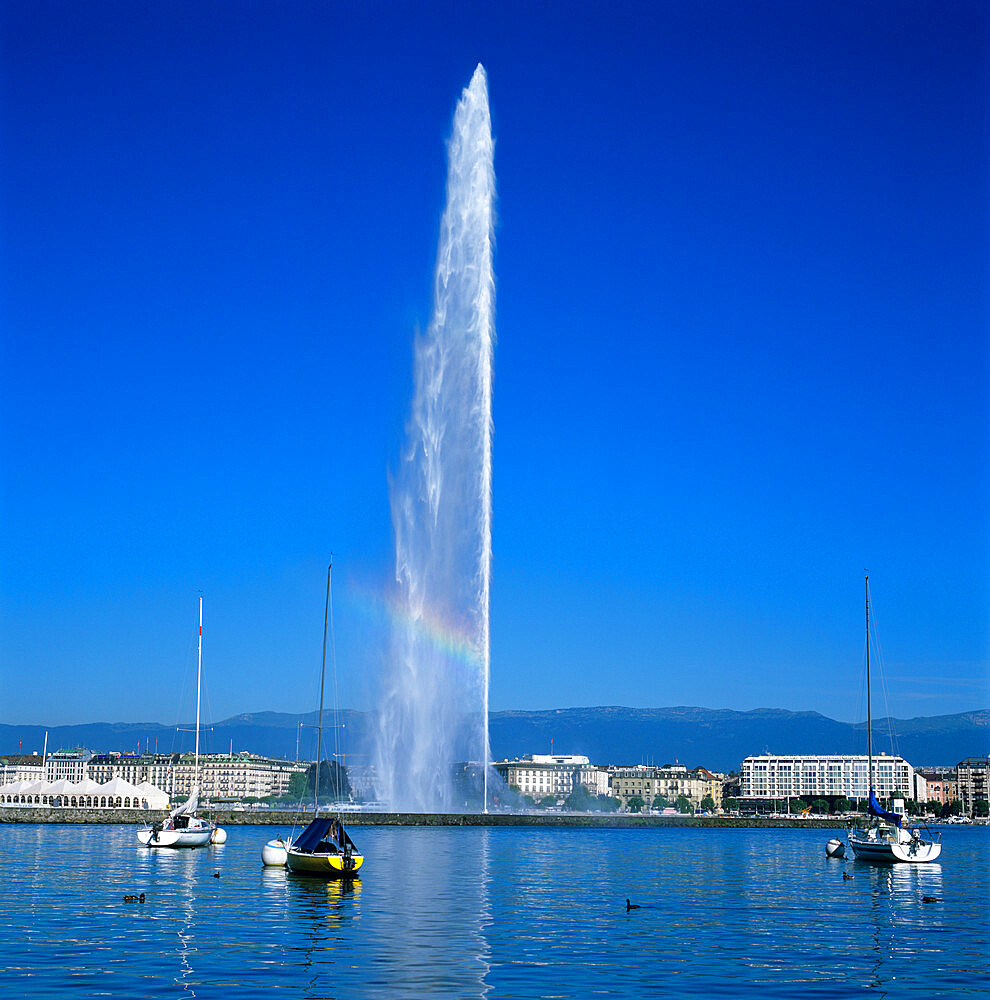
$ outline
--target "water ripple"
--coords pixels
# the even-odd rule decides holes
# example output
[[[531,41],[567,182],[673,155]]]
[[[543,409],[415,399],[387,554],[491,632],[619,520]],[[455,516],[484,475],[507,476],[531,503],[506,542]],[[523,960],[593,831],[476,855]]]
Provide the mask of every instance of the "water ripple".
[[[347,884],[317,881],[260,865],[260,849],[272,832],[265,828],[233,828],[225,846],[170,854],[139,848],[132,827],[6,826],[0,867],[6,913],[0,931],[0,977],[13,995],[27,997],[248,997],[256,995],[349,998],[636,996],[723,997],[754,989],[773,998],[840,998],[855,993],[926,997],[957,995],[986,982],[987,926],[983,893],[988,883],[990,831],[980,828],[947,831],[941,864],[880,867],[825,859],[822,831],[474,829],[363,828],[357,832],[367,861],[363,879]],[[123,896],[144,891],[145,904],[124,903]],[[642,908],[626,911],[627,896]]]

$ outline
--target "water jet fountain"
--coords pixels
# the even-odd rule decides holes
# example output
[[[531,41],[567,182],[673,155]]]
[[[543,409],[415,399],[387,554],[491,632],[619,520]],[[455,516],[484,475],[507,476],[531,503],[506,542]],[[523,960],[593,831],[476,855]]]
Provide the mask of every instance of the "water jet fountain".
[[[390,486],[395,546],[396,619],[378,720],[375,760],[381,798],[395,810],[445,813],[467,806],[454,774],[461,763],[480,769],[485,809],[490,755],[488,728],[490,571],[491,567],[492,367],[494,338],[493,213],[495,191],[491,127],[485,70],[480,64],[457,104],[448,151],[448,182],[436,263],[433,314],[428,330],[415,343],[414,389],[403,454]]]

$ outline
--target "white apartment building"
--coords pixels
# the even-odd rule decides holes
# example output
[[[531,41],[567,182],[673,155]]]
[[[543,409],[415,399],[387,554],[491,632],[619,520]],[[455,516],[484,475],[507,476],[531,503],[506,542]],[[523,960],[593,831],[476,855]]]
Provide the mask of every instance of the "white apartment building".
[[[10,754],[0,757],[0,785],[21,781],[44,781],[43,757],[37,754],[19,754]]]
[[[135,785],[149,783],[171,795],[173,791],[172,786],[172,772],[173,754],[127,754],[116,752],[106,754],[96,754],[90,760],[88,766],[88,776],[100,784],[117,777]]]
[[[278,760],[243,752],[236,754],[201,754],[199,758],[199,783],[201,796],[208,799],[225,799],[261,798],[286,794],[292,773],[306,773],[309,763]],[[155,754],[133,755],[113,753],[93,757],[89,763],[89,777],[101,783],[117,776],[135,785],[148,782],[165,791],[172,797],[181,799],[191,793],[195,771],[195,758],[193,754]]]
[[[518,788],[522,794],[530,795],[536,800],[552,795],[557,798],[565,798],[579,785],[584,785],[592,795],[608,794],[608,777],[607,772],[590,763],[589,757],[577,755],[534,755],[496,762],[492,765],[508,786]]]
[[[199,755],[199,783],[202,796],[215,799],[242,799],[248,797],[260,798],[287,794],[291,776],[296,773],[305,774],[310,765],[306,762],[293,762],[267,758],[246,752],[231,755],[219,754]],[[195,769],[193,754],[183,754],[175,761],[173,768],[174,796],[180,797],[191,793]]]
[[[67,750],[59,750],[49,754],[45,763],[45,781],[53,783],[63,779],[72,783],[78,783],[82,781],[88,776],[87,769],[88,763],[93,756],[92,752],[84,748]]]
[[[864,755],[763,755],[747,757],[742,763],[740,799],[785,799],[789,797],[810,798],[832,796],[843,796],[851,800],[867,798],[869,791],[868,756]],[[887,799],[895,797],[909,799],[924,791],[924,783],[915,784],[913,767],[900,756],[878,754],[873,756],[874,786],[879,799]]]

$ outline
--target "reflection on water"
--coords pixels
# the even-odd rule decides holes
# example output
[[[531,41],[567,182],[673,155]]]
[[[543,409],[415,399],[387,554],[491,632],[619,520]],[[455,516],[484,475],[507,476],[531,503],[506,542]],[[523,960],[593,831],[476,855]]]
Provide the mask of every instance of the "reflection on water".
[[[923,939],[908,947],[915,933],[929,937],[938,931],[941,924],[940,905],[944,894],[941,862],[921,865],[891,864],[874,864],[860,860],[854,867],[856,877],[866,878],[871,895],[869,912],[872,920],[874,961],[872,967],[872,977],[867,986],[881,998],[887,997],[888,987],[902,958],[909,958],[914,949],[926,947]]]
[[[336,995],[331,989],[340,979],[333,972],[339,955],[346,949],[346,936],[339,924],[349,921],[355,916],[353,907],[360,901],[361,887],[360,880],[328,880],[290,872],[284,867],[277,871],[282,874],[289,892],[294,916],[298,921],[302,936],[290,946],[290,950],[299,955],[301,973],[304,980],[304,995],[308,997],[327,997]]]
[[[167,850],[137,846],[135,850],[135,876],[141,878],[143,884],[150,882],[163,882],[172,886],[173,892],[166,907],[144,904],[147,908],[142,915],[149,921],[154,921],[160,934],[164,925],[172,924],[177,939],[174,949],[176,961],[173,980],[186,996],[197,997],[194,958],[196,954],[196,878],[204,867],[204,857],[211,866],[222,858],[222,848]]]
[[[137,845],[131,828],[6,826],[0,869],[5,888],[5,920],[0,927],[0,977],[12,997],[189,995],[204,998],[294,995],[340,1000],[415,997],[471,998],[577,996],[632,997],[720,997],[755,991],[772,998],[845,997],[865,990],[875,996],[951,996],[971,989],[984,975],[988,938],[982,894],[990,871],[987,829],[955,830],[940,862],[923,867],[826,860],[822,831],[469,829],[364,828],[360,837],[367,861],[360,880],[329,881],[261,866],[260,851],[270,832],[263,828],[236,828],[222,850],[150,851]],[[146,904],[124,904],[124,893],[147,893]],[[642,908],[626,911],[627,896]]]
[[[491,988],[486,979],[490,970],[490,951],[488,943],[487,932],[493,922],[488,890],[490,868],[491,832],[489,828],[482,828],[479,846],[479,876],[477,882],[479,889],[479,896],[476,913],[477,917],[473,939],[478,966],[477,993],[478,997],[485,997]]]
[[[176,981],[186,993],[192,996],[197,996],[189,977],[193,976],[193,968],[190,957],[197,951],[193,943],[193,909],[192,894],[187,889],[183,894],[181,908],[181,921],[177,931],[179,942],[178,954],[180,965],[180,973]]]

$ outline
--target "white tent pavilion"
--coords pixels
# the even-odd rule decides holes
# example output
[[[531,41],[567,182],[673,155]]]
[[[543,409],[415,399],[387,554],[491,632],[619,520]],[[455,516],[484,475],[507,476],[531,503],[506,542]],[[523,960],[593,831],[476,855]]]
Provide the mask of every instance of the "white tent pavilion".
[[[147,781],[136,787],[118,776],[101,785],[88,778],[74,784],[64,779],[49,784],[39,780],[14,782],[0,787],[0,807],[28,805],[81,808],[163,809],[168,807],[169,795]]]
[[[169,804],[169,798],[168,794],[149,782],[143,782],[136,786],[141,798],[142,804],[145,808],[158,810],[167,808]]]

